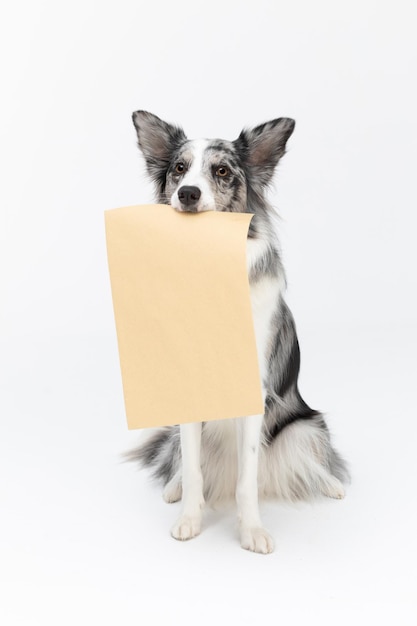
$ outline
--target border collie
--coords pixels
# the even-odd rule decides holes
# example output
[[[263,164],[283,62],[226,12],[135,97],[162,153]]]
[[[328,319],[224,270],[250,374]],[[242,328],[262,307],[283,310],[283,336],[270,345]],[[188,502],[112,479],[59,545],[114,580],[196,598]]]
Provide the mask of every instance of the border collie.
[[[128,454],[129,458],[151,468],[164,485],[164,499],[168,502],[182,501],[181,513],[171,532],[177,540],[189,540],[200,533],[203,505],[235,497],[237,504],[241,547],[259,553],[270,553],[273,549],[273,540],[260,520],[258,497],[276,497],[294,500],[321,494],[334,498],[342,498],[348,475],[346,464],[332,446],[329,432],[322,414],[310,408],[302,398],[297,384],[300,362],[300,354],[293,317],[284,300],[286,281],[272,218],[273,210],[266,198],[266,191],[295,126],[294,119],[278,118],[241,133],[235,141],[218,140],[189,140],[181,128],[165,122],[149,112],[138,111],[132,114],[139,146],[144,156],[147,170],[156,187],[156,202],[170,205],[177,211],[199,212],[210,210],[253,213],[247,240],[247,267],[265,409],[264,414],[204,423],[192,423],[148,431],[139,447]]]

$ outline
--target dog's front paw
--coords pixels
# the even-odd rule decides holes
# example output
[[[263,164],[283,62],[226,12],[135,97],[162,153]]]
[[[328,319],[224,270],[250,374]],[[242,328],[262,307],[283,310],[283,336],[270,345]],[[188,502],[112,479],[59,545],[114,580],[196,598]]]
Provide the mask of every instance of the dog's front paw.
[[[179,518],[173,527],[171,531],[171,535],[176,539],[181,541],[185,541],[191,539],[196,536],[200,534],[201,530],[201,514],[199,515],[184,515]]]
[[[274,548],[274,541],[268,532],[263,527],[241,527],[240,536],[241,547],[243,548],[257,553],[266,554],[273,552]]]

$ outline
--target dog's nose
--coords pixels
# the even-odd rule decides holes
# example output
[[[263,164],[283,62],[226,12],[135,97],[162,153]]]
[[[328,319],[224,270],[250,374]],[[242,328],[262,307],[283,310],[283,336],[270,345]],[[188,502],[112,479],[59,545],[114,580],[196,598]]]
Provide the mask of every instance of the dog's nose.
[[[178,191],[178,197],[182,205],[189,208],[194,208],[201,196],[201,192],[199,188],[195,186],[182,186]]]

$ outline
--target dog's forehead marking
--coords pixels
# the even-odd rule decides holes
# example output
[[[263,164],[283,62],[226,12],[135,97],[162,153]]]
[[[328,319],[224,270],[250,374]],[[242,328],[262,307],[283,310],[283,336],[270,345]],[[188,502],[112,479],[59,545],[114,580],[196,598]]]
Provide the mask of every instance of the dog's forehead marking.
[[[210,161],[216,165],[221,163],[233,168],[239,168],[240,164],[238,155],[232,143],[232,142],[217,139],[210,142],[206,150]]]
[[[214,139],[209,142],[208,148],[214,153],[220,153],[233,154],[235,153],[232,142],[225,140],[218,139]]]
[[[185,160],[189,162],[192,169],[199,170],[203,170],[203,165],[209,161],[217,161],[222,158],[227,159],[231,157],[234,161],[235,153],[230,142],[216,139],[198,139],[187,141],[182,150],[180,156]]]
[[[201,169],[204,159],[204,155],[209,142],[207,139],[189,140],[185,145],[181,156],[190,162],[192,169]]]

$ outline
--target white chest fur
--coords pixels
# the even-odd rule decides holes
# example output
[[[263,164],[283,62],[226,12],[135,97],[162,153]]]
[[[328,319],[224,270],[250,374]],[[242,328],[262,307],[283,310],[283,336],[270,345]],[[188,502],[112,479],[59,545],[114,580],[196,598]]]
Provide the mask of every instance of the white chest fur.
[[[262,381],[266,379],[267,371],[267,355],[269,350],[271,339],[271,324],[273,316],[277,309],[279,296],[284,287],[284,280],[280,277],[276,277],[266,276],[250,286],[251,302],[258,356],[259,367]],[[267,244],[262,241],[248,239],[247,246],[247,268],[249,273],[259,257],[263,255]]]

